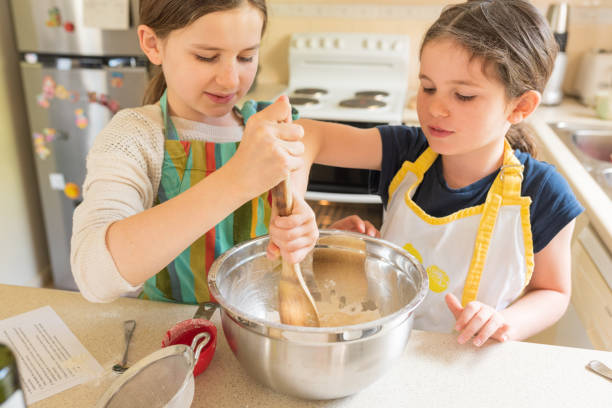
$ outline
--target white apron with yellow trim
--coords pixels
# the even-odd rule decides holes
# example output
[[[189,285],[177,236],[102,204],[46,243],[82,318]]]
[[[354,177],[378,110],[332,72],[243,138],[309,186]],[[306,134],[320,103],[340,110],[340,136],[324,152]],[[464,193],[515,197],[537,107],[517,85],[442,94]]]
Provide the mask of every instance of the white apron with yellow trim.
[[[430,291],[415,313],[414,327],[423,330],[442,332],[452,332],[456,320],[444,302],[445,293],[453,293],[465,305],[474,299],[500,310],[505,308],[518,297],[531,278],[534,262],[529,210],[530,197],[520,197],[523,167],[515,156],[510,145],[505,142],[503,166],[488,193],[484,204],[464,209],[444,217],[431,217],[412,201],[412,197],[427,170],[431,167],[438,155],[429,148],[414,162],[405,162],[389,186],[389,201],[381,233],[382,237],[404,248],[418,259],[427,270]]]

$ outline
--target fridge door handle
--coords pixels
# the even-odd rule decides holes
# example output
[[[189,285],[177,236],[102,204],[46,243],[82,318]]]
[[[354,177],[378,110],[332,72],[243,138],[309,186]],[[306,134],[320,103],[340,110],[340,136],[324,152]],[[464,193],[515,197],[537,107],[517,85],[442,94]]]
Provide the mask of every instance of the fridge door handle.
[[[56,136],[55,140],[68,140],[69,138],[69,134],[67,131],[57,130],[56,131]]]

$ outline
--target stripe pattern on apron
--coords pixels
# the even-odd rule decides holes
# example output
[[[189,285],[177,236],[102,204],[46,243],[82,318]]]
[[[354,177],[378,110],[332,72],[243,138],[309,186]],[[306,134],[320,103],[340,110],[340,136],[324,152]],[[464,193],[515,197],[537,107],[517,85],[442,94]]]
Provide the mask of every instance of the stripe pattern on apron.
[[[146,281],[141,297],[145,299],[192,304],[196,304],[211,300],[207,282],[207,272],[216,258],[233,246],[243,241],[267,234],[271,211],[271,194],[267,192],[245,203],[182,252],[168,265],[161,271]],[[167,97],[165,92],[160,101],[165,130],[164,154],[159,192],[154,205],[162,203],[175,197],[193,186],[222,166],[235,154],[240,143],[214,143],[199,141],[181,141],[168,112]],[[238,113],[245,124],[250,116],[269,105],[269,102],[247,101]],[[297,119],[297,110],[293,116]]]

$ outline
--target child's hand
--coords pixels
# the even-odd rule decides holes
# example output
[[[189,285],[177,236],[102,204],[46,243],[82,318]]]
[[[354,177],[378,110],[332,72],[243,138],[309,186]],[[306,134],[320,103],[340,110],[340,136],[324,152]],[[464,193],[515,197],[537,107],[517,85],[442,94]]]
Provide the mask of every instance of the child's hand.
[[[274,208],[270,221],[270,242],[267,249],[267,255],[269,259],[275,259],[280,255],[290,263],[297,263],[303,260],[308,253],[312,250],[319,236],[319,231],[317,226],[314,212],[304,199],[294,195],[293,213],[289,216],[283,217],[277,215]]]
[[[380,238],[380,232],[369,221],[365,221],[356,215],[352,215],[337,221],[330,225],[329,229],[336,229],[348,231],[356,232],[368,235],[368,236]]]
[[[509,328],[500,312],[489,306],[477,301],[468,302],[465,309],[453,294],[449,293],[444,297],[448,307],[455,317],[456,321],[455,330],[461,332],[457,340],[461,344],[465,343],[474,336],[473,345],[480,346],[486,342],[490,337],[498,341],[503,342],[508,339],[507,332]]]
[[[289,123],[291,118],[291,109],[287,96],[281,96],[274,103],[252,116],[248,121],[243,134],[242,140],[236,153],[228,163],[232,163],[233,176],[240,184],[240,189],[252,197],[256,196],[270,189],[289,176],[290,172],[294,171],[302,167],[304,162],[302,156],[304,152],[304,145],[302,141],[304,131],[300,125]]]

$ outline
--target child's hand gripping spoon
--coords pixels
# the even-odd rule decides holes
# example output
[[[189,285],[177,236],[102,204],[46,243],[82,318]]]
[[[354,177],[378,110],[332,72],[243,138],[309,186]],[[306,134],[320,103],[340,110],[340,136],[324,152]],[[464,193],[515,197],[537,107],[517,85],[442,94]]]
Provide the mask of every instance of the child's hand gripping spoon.
[[[313,299],[304,281],[299,263],[291,264],[283,259],[280,279],[278,296],[279,300],[279,311],[281,323],[298,326],[306,326],[319,327],[319,316]],[[272,194],[273,204],[277,209],[279,215],[284,216],[291,215],[293,204],[289,179],[283,181],[272,189]]]
[[[306,326],[319,327],[319,316],[313,299],[305,283],[299,264],[290,264],[283,259],[280,279],[278,296],[279,300],[279,311],[281,323],[298,326]],[[272,200],[273,206],[277,208],[277,213],[282,216],[287,216],[291,215],[293,207],[293,199],[290,182],[290,178],[287,178],[272,189]]]

